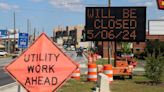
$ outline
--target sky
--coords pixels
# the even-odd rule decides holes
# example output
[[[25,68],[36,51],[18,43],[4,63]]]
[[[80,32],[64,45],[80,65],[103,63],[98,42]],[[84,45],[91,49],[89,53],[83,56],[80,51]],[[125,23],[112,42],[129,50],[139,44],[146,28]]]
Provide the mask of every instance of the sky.
[[[16,28],[17,28],[22,32],[27,32],[27,19],[29,19],[31,24],[31,34],[34,27],[38,33],[42,32],[44,28],[44,30],[48,35],[52,36],[52,31],[55,27],[62,26],[71,26],[80,24],[85,25],[85,7],[88,6],[96,6],[107,7],[108,5],[108,0],[0,0],[0,29],[7,29],[5,28],[12,29],[13,27],[13,14],[15,11],[16,17]],[[164,10],[158,10],[156,0],[111,0],[111,6],[146,6],[147,8],[147,20],[159,20],[163,19],[164,21]]]

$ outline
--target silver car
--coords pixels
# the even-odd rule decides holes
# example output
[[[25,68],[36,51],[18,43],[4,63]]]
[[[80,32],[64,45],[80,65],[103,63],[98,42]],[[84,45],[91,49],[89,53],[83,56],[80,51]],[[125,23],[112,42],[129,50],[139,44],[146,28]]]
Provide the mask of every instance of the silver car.
[[[0,56],[6,56],[8,53],[6,51],[0,50]]]

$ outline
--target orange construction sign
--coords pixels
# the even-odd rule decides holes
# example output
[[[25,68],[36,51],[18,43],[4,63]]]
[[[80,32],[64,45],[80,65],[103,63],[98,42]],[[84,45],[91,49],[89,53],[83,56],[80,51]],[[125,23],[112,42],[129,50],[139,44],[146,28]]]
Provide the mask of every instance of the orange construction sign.
[[[77,69],[77,64],[75,63],[65,54],[47,37],[45,33],[42,33],[34,43],[25,51],[15,60],[7,66],[5,68],[6,71],[13,77],[29,92],[53,92],[57,90],[70,76],[71,78],[72,73]]]
[[[157,0],[158,8],[164,10],[164,0]]]

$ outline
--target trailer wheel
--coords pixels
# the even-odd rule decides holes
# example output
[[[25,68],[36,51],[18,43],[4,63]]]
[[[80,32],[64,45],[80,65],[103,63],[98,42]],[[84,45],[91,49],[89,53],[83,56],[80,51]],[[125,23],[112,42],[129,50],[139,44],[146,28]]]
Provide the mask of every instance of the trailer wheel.
[[[122,80],[125,80],[125,78],[123,74],[121,77]]]
[[[129,79],[132,79],[134,77],[131,75],[129,75]]]

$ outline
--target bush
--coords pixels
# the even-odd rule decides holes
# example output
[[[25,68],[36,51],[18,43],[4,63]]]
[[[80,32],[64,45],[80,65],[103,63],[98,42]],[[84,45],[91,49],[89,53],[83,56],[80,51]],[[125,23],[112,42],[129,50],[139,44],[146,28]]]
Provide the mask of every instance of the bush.
[[[146,77],[150,79],[151,80],[153,80],[151,81],[157,83],[161,82],[162,72],[163,74],[164,68],[164,59],[162,55],[163,54],[160,54],[156,55],[154,50],[153,54],[148,54],[148,56],[144,59],[146,59],[146,63],[145,68]]]

